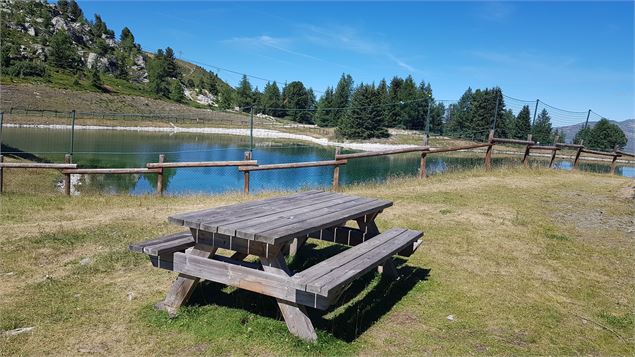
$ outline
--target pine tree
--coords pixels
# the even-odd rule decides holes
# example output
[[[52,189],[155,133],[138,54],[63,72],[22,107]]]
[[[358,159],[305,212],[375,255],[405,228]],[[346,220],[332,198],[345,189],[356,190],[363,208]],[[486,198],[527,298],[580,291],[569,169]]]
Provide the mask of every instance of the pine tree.
[[[381,138],[389,136],[388,132],[382,125],[380,99],[374,86],[370,85],[360,84],[352,94],[351,104],[337,130],[338,134],[350,139],[362,139]]]
[[[386,126],[387,117],[389,110],[389,95],[388,86],[385,79],[381,79],[376,89],[377,95],[378,96],[381,109],[382,125]]]
[[[135,40],[134,36],[128,27],[124,27],[121,32],[120,37],[120,42],[119,46],[125,54],[131,55],[134,50],[136,49],[135,46]]]
[[[281,110],[282,105],[281,94],[276,82],[275,81],[265,85],[261,101],[261,104],[264,110],[264,113],[275,117],[280,117],[284,115],[284,114]]]
[[[427,112],[428,102],[428,98],[420,98],[420,94],[427,97],[427,93],[419,93],[416,85],[412,77],[409,75],[403,82],[398,93],[398,98],[401,104],[400,106],[396,106],[399,111],[399,117],[397,127],[415,130],[420,130],[424,129]],[[419,104],[418,99],[422,99],[425,103],[425,110],[419,110]]]
[[[507,129],[505,121],[505,106],[501,89],[497,87],[491,89],[487,88],[483,90],[478,89],[474,92],[472,100],[471,115],[470,121],[466,123],[463,134],[466,138],[483,138],[494,123],[494,118],[496,118],[496,128],[495,135],[498,137],[507,137]],[[495,111],[498,106],[498,112]]]
[[[102,89],[103,83],[101,79],[100,73],[96,65],[95,65],[90,72],[90,83],[93,87],[98,89]]]
[[[530,110],[529,106],[525,105],[520,111],[516,117],[512,126],[513,138],[518,139],[526,139],[528,135],[531,131],[531,119]]]
[[[304,86],[302,82],[298,81],[294,81],[286,85],[283,96],[283,100],[287,109],[287,117],[292,120],[301,123],[306,123],[313,124],[313,119],[311,114],[309,111],[312,103],[311,94]]]
[[[69,15],[74,19],[80,19],[83,15],[83,13],[81,9],[77,3],[76,0],[70,0],[69,5]]]
[[[592,136],[591,128],[587,127],[582,129],[578,131],[574,137],[573,142],[575,144],[587,144],[590,140],[591,134]]]
[[[94,14],[94,21],[92,27],[92,31],[96,38],[97,37],[102,37],[103,34],[107,34],[109,31],[107,26],[105,22],[104,22],[99,14]]]
[[[167,79],[168,78],[165,57],[163,50],[159,49],[154,57],[155,58],[150,59],[147,66],[148,76],[148,87],[151,92],[157,95],[168,97],[170,92],[169,89]]]
[[[231,109],[234,107],[235,103],[235,93],[233,89],[231,87],[227,86],[222,86],[219,91],[219,100],[218,105],[220,109]]]
[[[449,109],[449,116],[446,127],[448,132],[452,135],[464,137],[464,135],[467,130],[469,124],[472,120],[472,103],[474,94],[471,88],[469,86],[456,104],[452,104]]]
[[[236,95],[237,105],[244,111],[249,112],[251,107],[253,104],[253,94],[252,87],[246,75],[243,75],[241,80],[236,90]]]
[[[185,99],[185,97],[181,83],[177,80],[173,80],[170,89],[170,96],[169,94],[170,99],[176,102],[183,102]]]
[[[537,117],[535,122],[532,128],[532,140],[538,143],[544,144],[549,142],[553,139],[551,119],[546,109],[543,109]]]
[[[50,41],[51,50],[49,56],[49,63],[58,68],[71,69],[78,69],[80,64],[80,59],[73,45],[73,41],[72,40],[66,31],[61,30],[53,35]]]
[[[334,119],[334,111],[330,108],[333,108],[334,94],[332,87],[328,87],[325,92],[320,99],[317,104],[317,110],[315,116],[315,120],[316,124],[322,127],[332,127],[337,125]]]
[[[69,4],[68,0],[58,0],[57,4],[57,8],[60,13],[64,15],[68,13],[69,8]]]
[[[345,115],[346,109],[349,105],[351,98],[351,94],[353,90],[353,80],[351,75],[343,73],[335,89],[333,96],[333,107],[338,109],[333,109],[333,120],[335,125],[341,121]]]
[[[389,106],[386,107],[385,112],[385,125],[392,128],[400,126],[402,123],[402,110],[400,102],[401,100],[401,87],[403,86],[404,80],[396,76],[391,79],[388,89],[388,98]]]
[[[171,78],[179,78],[180,75],[178,66],[176,62],[176,60],[173,49],[171,47],[167,47],[165,50],[166,72],[167,76]]]

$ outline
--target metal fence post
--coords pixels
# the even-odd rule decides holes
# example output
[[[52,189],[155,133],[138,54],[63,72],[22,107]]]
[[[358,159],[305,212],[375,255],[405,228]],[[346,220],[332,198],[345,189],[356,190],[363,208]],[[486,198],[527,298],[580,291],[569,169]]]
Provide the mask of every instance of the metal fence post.
[[[538,98],[536,101],[535,109],[533,115],[532,123],[531,125],[533,129],[533,125],[534,126],[537,114],[538,107],[540,102]]]
[[[428,100],[428,105],[426,118],[425,133],[426,137],[429,138],[430,126],[430,117],[431,107],[432,101],[430,97]]]
[[[500,91],[498,91],[497,94],[496,104],[495,109],[493,121],[492,130],[496,131],[496,127],[497,115],[499,106],[500,98]]]
[[[587,129],[590,116],[591,112],[591,109],[589,109],[587,113],[587,115],[584,127],[583,129]]]
[[[74,109],[72,112],[72,120],[71,131],[70,154],[72,155],[74,151],[74,133],[76,116],[76,112]]]
[[[3,119],[4,113],[2,112],[0,112],[0,156],[2,153],[2,137],[3,123]]]
[[[250,110],[250,152],[253,152],[254,141],[253,137],[254,123],[254,116],[253,118],[254,112],[254,107],[252,106]]]
[[[2,194],[3,190],[3,173],[4,169],[1,165],[0,168],[0,194]],[[0,164],[3,163],[4,159],[4,156],[0,154]]]

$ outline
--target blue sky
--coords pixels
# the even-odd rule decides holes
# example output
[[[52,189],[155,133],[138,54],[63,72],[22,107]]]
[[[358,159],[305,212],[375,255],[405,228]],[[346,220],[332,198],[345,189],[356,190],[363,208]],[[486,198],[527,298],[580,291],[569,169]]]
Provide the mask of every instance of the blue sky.
[[[430,82],[436,99],[457,99],[467,87],[478,88],[499,85],[508,96],[530,100],[539,99],[557,107],[578,111],[589,109],[615,120],[635,118],[634,57],[634,6],[632,1],[610,2],[403,2],[398,3],[364,2],[339,3],[335,2],[306,3],[294,2],[244,2],[230,3],[206,1],[193,2],[175,1],[80,1],[80,5],[90,19],[97,12],[118,35],[123,26],[128,26],[146,51],[171,46],[180,57],[281,82],[300,80],[320,94],[327,86],[335,84],[343,72],[350,73],[356,82],[377,82],[381,79],[411,74],[416,80]],[[220,70],[219,76],[235,86],[241,76]],[[266,82],[252,78],[251,83],[262,88]]]

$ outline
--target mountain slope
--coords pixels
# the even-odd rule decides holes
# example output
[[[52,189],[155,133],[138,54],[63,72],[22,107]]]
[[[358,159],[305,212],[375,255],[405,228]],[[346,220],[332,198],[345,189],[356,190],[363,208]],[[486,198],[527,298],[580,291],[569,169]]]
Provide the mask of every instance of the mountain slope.
[[[43,1],[28,1],[0,0],[0,29],[2,36],[0,47],[0,80],[3,85],[9,84],[18,85],[23,83],[49,85],[57,88],[118,94],[143,96],[162,100],[171,99],[197,107],[216,107],[219,92],[232,92],[232,88],[215,74],[191,63],[174,59],[173,51],[169,47],[159,55],[143,51],[141,45],[135,42],[133,33],[126,27],[117,38],[98,14],[91,22],[86,18],[76,2],[63,0],[53,4]],[[158,77],[157,73],[170,64],[175,68],[166,75]],[[175,92],[182,91],[182,95],[171,95]]]

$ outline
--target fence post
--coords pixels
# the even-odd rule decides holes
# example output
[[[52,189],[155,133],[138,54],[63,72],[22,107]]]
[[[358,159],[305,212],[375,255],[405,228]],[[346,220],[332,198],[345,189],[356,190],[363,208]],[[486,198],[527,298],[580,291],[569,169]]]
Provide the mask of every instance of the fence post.
[[[523,163],[525,167],[528,167],[529,165],[528,161],[530,152],[531,144],[527,144],[526,147],[523,159]],[[528,134],[527,141],[532,141],[532,134]]]
[[[583,146],[584,140],[581,140],[579,145],[581,145],[581,147],[579,147],[576,153],[573,166],[572,171],[576,171],[578,168],[579,162],[579,158],[584,147]]]
[[[250,179],[249,175],[250,175],[249,171],[243,171],[244,179],[244,193],[249,194],[250,190]],[[252,156],[252,151],[248,151],[244,153],[244,160],[251,160]]]
[[[76,116],[76,112],[74,109],[72,112],[72,118],[71,133],[70,154],[72,155],[74,151],[74,133]]]
[[[485,156],[485,160],[484,165],[486,170],[491,170],[491,161],[493,145],[494,135],[494,130],[490,128],[488,136],[488,145]]]
[[[585,122],[584,128],[585,130],[588,126],[588,122],[590,117],[591,111],[591,109],[589,109],[587,113],[586,121]]]
[[[427,159],[427,152],[423,151],[421,152],[420,165],[420,173],[419,177],[424,179],[427,175],[426,167]],[[429,144],[429,138],[427,134],[424,137],[423,146],[428,146]]]
[[[549,168],[552,168],[553,165],[555,160],[556,156],[558,150],[554,149],[552,152],[552,154],[549,165]],[[557,142],[558,144],[559,136],[560,135],[556,135],[554,139],[554,146],[555,146]]]
[[[0,166],[0,194],[4,193],[3,192],[3,174],[4,168]],[[0,164],[4,162],[4,156],[0,154]]]
[[[163,176],[164,168],[162,167],[161,166],[160,171],[157,175],[157,192],[159,196],[163,196],[164,187]],[[160,153],[159,158],[159,163],[163,163],[165,159],[165,155]]]
[[[337,190],[339,186],[340,166],[336,164],[334,167],[333,173],[333,177],[332,186],[333,190]],[[339,160],[338,159],[337,157],[341,152],[341,147],[336,147],[335,154],[335,161]]]
[[[64,174],[64,186],[65,194],[68,196],[72,195],[71,194],[71,175],[69,174]],[[67,163],[71,163],[72,161],[72,156],[69,154],[65,154],[64,162]]]
[[[614,146],[613,155],[614,153],[611,165],[610,174],[613,175],[615,174],[616,166],[616,161],[619,155],[617,152],[619,148],[618,145],[616,145]]]

